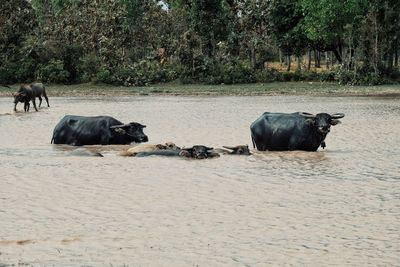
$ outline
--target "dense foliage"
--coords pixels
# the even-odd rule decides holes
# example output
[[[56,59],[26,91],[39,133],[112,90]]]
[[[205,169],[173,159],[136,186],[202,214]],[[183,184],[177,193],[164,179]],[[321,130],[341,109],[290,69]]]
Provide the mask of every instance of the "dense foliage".
[[[0,9],[0,84],[5,84],[38,80],[57,83],[75,83],[92,81],[125,85],[143,85],[180,79],[183,83],[238,83],[301,80],[335,81],[347,84],[375,84],[399,81],[400,25],[400,1],[395,0],[232,0],[32,0],[3,0]],[[294,60],[296,68],[291,67]]]

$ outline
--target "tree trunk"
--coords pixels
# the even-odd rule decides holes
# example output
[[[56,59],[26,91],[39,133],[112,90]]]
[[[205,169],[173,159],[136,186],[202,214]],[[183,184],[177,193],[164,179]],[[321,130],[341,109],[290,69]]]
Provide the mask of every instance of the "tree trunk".
[[[301,65],[302,59],[301,61],[301,56],[297,56],[297,71],[301,71]]]
[[[287,55],[287,71],[290,71],[291,67],[291,56],[289,55]]]
[[[375,36],[374,53],[374,60],[373,65],[375,74],[378,74],[378,33],[379,35],[378,28],[378,17],[377,19],[378,14],[376,12],[375,17]]]
[[[280,66],[282,67],[283,66],[282,53],[281,49],[279,49],[279,58]]]
[[[321,67],[320,60],[320,52],[316,50],[314,50],[315,64],[315,68],[319,68]]]
[[[308,63],[307,70],[310,71],[311,67],[312,56],[312,52],[310,49],[308,52]]]
[[[329,70],[330,68],[330,63],[329,52],[325,52],[325,57],[326,65],[326,69]]]
[[[342,59],[341,54],[338,49],[336,49],[336,48],[331,51],[334,53],[335,57],[339,64],[342,64]]]
[[[256,69],[256,54],[255,47],[252,43],[251,45],[250,54],[250,61],[251,67],[252,69]]]
[[[394,65],[395,67],[399,67],[399,52],[397,47],[397,43],[396,42],[394,60]]]

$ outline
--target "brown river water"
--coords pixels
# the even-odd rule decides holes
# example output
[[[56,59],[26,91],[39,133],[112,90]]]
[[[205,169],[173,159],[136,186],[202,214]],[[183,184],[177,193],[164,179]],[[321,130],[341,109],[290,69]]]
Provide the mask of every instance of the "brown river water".
[[[12,111],[12,98],[0,98],[0,266],[272,266],[400,266],[400,98],[283,96],[241,97],[189,97],[134,96],[130,97],[50,97],[51,107],[25,113]],[[346,114],[339,125],[333,126],[326,140],[327,147],[316,152],[256,152],[250,156],[223,155],[219,158],[202,160],[156,157],[138,158],[116,156],[128,146],[95,146],[87,149],[103,152],[104,158],[71,156],[72,147],[50,145],[53,128],[65,114],[84,115],[110,115],[126,123],[134,121],[147,125],[144,130],[153,144],[172,141],[181,146],[200,144],[216,147],[227,145],[251,144],[249,125],[265,111],[282,112],[304,111],[313,113],[326,112],[331,113],[342,112]],[[23,111],[23,105],[19,104],[18,109]]]

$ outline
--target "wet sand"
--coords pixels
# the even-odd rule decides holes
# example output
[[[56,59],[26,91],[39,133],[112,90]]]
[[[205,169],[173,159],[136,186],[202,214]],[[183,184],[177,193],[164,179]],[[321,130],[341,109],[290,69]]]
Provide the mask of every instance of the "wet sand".
[[[159,96],[83,97],[50,97],[51,108],[42,108],[39,112],[13,113],[12,99],[0,97],[0,265],[22,264],[28,266],[258,266],[281,265],[308,266],[397,266],[400,261],[400,151],[398,147],[400,142],[400,98],[280,96],[244,97],[163,97]],[[153,157],[142,158],[120,157],[116,154],[128,146],[94,146],[87,149],[101,152],[105,157],[78,157],[70,154],[74,147],[50,145],[53,128],[65,114],[86,115],[110,115],[124,122],[136,121],[146,125],[145,132],[153,144],[172,141],[181,146],[200,144],[217,147],[251,143],[249,125],[265,111],[290,112],[295,111],[345,113],[342,123],[333,127],[326,140],[327,148],[316,152],[256,152],[251,156],[235,156],[225,155],[215,159],[199,160]]]

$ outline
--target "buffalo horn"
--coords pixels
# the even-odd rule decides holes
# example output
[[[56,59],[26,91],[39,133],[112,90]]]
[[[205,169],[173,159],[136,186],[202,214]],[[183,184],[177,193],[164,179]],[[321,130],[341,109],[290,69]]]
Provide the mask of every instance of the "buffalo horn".
[[[131,126],[128,124],[123,124],[121,125],[116,125],[110,126],[110,129],[119,128],[126,127],[127,126]]]
[[[233,150],[237,149],[237,147],[224,146],[222,147],[228,149]]]
[[[213,147],[209,148],[211,147],[206,147],[206,150],[210,150],[215,149]]]
[[[330,114],[331,118],[335,119],[339,119],[344,117],[346,115],[343,113],[336,113],[331,115]]]
[[[299,112],[300,115],[307,118],[315,118],[315,115],[311,114],[312,113]]]

